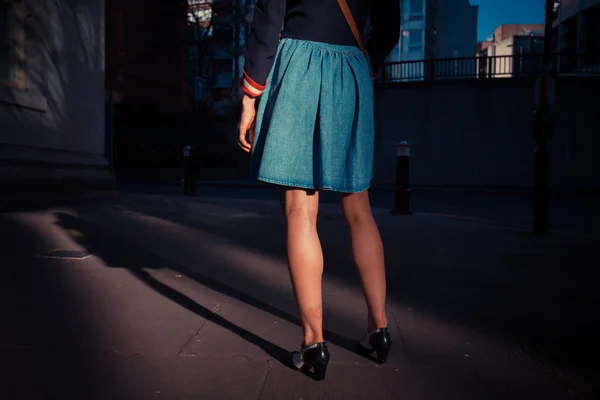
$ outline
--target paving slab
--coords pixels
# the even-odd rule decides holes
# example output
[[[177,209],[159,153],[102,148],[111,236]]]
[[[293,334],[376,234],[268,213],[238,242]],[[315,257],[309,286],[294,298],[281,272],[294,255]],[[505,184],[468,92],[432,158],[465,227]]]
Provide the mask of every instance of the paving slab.
[[[348,399],[361,398],[568,399],[568,390],[516,345],[519,339],[546,338],[551,347],[560,325],[595,331],[596,327],[584,317],[593,313],[595,281],[586,265],[567,259],[568,254],[593,255],[594,242],[560,236],[533,238],[523,231],[423,215],[392,219],[387,212],[376,212],[387,251],[390,329],[395,341],[389,363],[380,367],[355,352],[355,340],[363,334],[366,310],[338,209],[326,207],[318,224],[325,252],[324,301],[324,328],[333,355],[327,381],[318,383],[289,368],[289,351],[296,349],[302,337],[285,259],[285,225],[278,202],[238,201],[203,202],[197,199],[132,195],[115,202],[11,215],[0,228],[0,233],[11,232],[21,243],[12,247],[1,243],[0,265],[21,265],[34,271],[34,315],[27,314],[28,292],[10,291],[15,309],[0,307],[1,315],[18,317],[8,333],[0,334],[0,351],[11,366],[25,365],[26,354],[6,345],[20,345],[44,356],[35,369],[41,388],[54,398],[99,399],[259,398]],[[26,370],[15,368],[11,379],[0,380],[0,390],[18,391],[28,385]],[[54,250],[89,251],[90,257],[75,260],[40,256]],[[27,276],[11,277],[26,287]],[[29,326],[39,327],[31,336]]]
[[[133,399],[174,400],[221,399],[255,399],[259,397],[266,374],[269,368],[268,363],[227,356],[219,357],[188,357],[148,355],[140,356],[110,355],[98,360],[91,361],[87,368],[81,370],[68,383],[63,381],[51,390],[41,394],[38,398],[51,399],[128,400]]]
[[[460,399],[485,400],[491,398],[486,388],[473,376],[456,371],[441,370],[420,368],[400,368],[373,366],[355,366],[335,363],[331,362],[328,368],[326,380],[321,382],[316,382],[308,378],[304,374],[274,363],[269,373],[260,400],[315,400],[328,399],[332,400],[351,399],[409,399],[413,400],[438,399]]]
[[[37,285],[39,299],[43,302],[38,308],[47,317],[44,322],[51,326],[57,310],[73,309],[86,323],[63,327],[55,332],[54,340],[46,350],[61,352],[63,346],[74,348],[99,356],[108,352],[135,354],[175,354],[186,342],[205,322],[211,312],[208,307],[205,315],[201,316],[181,306],[176,302],[165,298],[164,294],[176,293],[169,285],[151,277],[151,274],[141,269],[134,274],[127,270],[119,269],[110,269],[100,260],[96,258],[66,263],[57,260],[39,260],[38,268],[47,270],[39,274],[46,279],[43,285]],[[62,276],[69,279],[56,280],[52,278],[61,270]],[[74,298],[78,300],[76,305],[71,304]],[[142,276],[145,281],[140,280],[137,275]]]
[[[412,308],[394,309],[393,315],[402,336],[410,366],[418,368],[435,368],[460,371],[477,377],[488,389],[493,398],[517,398],[522,399],[531,398],[558,399],[567,397],[563,387],[550,376],[541,372],[539,366],[511,342],[500,340],[496,337],[482,334],[465,326],[448,324],[432,315]]]
[[[472,296],[482,296],[497,300],[503,286],[509,287],[513,279],[523,278],[523,272],[518,269],[500,271],[497,267],[482,269],[478,258],[495,256],[494,249],[490,254],[490,248],[498,248],[498,230],[488,227],[461,222],[463,229],[457,229],[456,221],[421,216],[411,219],[384,221],[381,230],[392,251],[388,269],[390,276],[391,296],[395,297],[404,290],[417,298],[408,302],[419,306],[423,299],[417,292],[429,293],[436,289],[435,301],[455,302],[457,308],[466,303],[461,312],[467,323],[479,317],[486,311],[484,307],[473,307]],[[185,226],[202,231],[209,229],[214,236],[226,239],[225,243],[239,253],[241,248],[252,248],[260,257],[253,262],[248,258],[238,257],[227,265],[222,264],[219,273],[234,287],[244,287],[244,283],[253,278],[250,273],[275,280],[278,285],[283,285],[287,278],[281,252],[275,255],[281,259],[268,268],[271,259],[263,257],[274,248],[284,249],[284,236],[276,233],[281,229],[282,218],[274,203],[270,205],[272,218],[237,218],[239,201],[222,204],[223,210],[230,206],[229,217],[225,211],[210,215],[198,214],[198,202],[182,200],[179,207],[172,207],[175,213],[155,211],[163,218],[180,224],[186,219]],[[336,350],[336,340],[342,343],[341,349],[348,350],[350,338],[360,332],[364,316],[360,302],[361,296],[357,290],[355,273],[352,268],[345,235],[339,235],[342,219],[333,217],[320,223],[321,238],[325,241],[327,271],[324,284],[325,308],[325,324],[328,329],[331,322],[339,327],[331,345]],[[424,335],[413,332],[412,336],[421,338],[412,361],[414,365],[458,362],[455,358],[464,356],[461,346],[454,343],[448,346],[444,340],[431,347],[422,347]],[[547,250],[513,230],[511,235],[501,234],[504,246],[514,252]],[[258,298],[272,298],[273,290],[271,285],[259,278],[255,281],[260,289],[252,294]],[[398,234],[397,229],[411,231],[410,243],[390,244],[390,239]],[[458,328],[457,337],[476,342],[474,330]],[[277,306],[292,308],[293,299],[289,292],[287,296],[279,296]],[[406,273],[410,274],[410,287],[406,287],[399,278]],[[443,236],[447,235],[446,240],[438,241],[430,232],[436,230]],[[412,253],[407,257],[402,257],[403,246]],[[406,363],[407,355],[393,358]],[[352,354],[347,361],[361,363]],[[464,274],[471,275],[468,281],[460,282]],[[339,350],[339,356],[343,357],[352,353]],[[478,247],[471,246],[475,237],[480,242]],[[409,352],[412,344],[407,339],[404,343]],[[189,203],[194,211],[182,212]],[[409,327],[402,327],[409,338],[411,334]],[[431,334],[439,338],[445,336],[432,330]],[[448,324],[447,318],[438,323],[443,327]],[[245,202],[244,208],[253,208],[252,203]],[[489,282],[490,287],[479,287],[483,282]],[[173,258],[173,250],[164,257]],[[251,268],[245,273],[243,263]],[[486,338],[478,338],[486,345]],[[383,213],[379,213],[377,218],[383,218]],[[329,286],[334,296],[329,296]],[[151,231],[149,224],[144,231]],[[399,305],[404,306],[406,302],[402,301]]]
[[[222,356],[239,357],[263,361],[274,360],[285,362],[290,356],[289,351],[299,346],[301,338],[299,326],[286,320],[279,318],[269,313],[244,304],[225,304],[216,313],[180,353],[184,355]]]
[[[33,349],[27,346],[0,345],[0,388],[5,388],[9,386],[26,386],[33,384],[33,370],[32,366],[33,356]]]

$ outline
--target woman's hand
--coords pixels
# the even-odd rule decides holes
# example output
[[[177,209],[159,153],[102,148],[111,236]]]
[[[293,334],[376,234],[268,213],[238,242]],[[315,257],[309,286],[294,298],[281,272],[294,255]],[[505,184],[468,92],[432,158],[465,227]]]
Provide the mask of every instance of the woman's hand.
[[[249,95],[244,95],[242,101],[242,112],[238,128],[239,130],[239,138],[238,143],[241,149],[246,152],[250,152],[252,148],[252,143],[254,139],[255,129],[255,118],[256,114],[255,105],[256,99],[248,96]],[[248,140],[246,136],[249,131]]]

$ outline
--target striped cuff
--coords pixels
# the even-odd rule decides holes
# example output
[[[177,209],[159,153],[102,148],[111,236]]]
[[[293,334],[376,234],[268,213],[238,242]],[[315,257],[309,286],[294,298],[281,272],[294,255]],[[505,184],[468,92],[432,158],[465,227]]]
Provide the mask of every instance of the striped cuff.
[[[371,80],[373,80],[377,79],[380,74],[381,69],[377,69],[379,70],[372,72],[371,76]]]
[[[249,96],[254,98],[260,96],[266,87],[266,85],[260,85],[251,79],[248,74],[244,70],[242,81],[242,91]]]

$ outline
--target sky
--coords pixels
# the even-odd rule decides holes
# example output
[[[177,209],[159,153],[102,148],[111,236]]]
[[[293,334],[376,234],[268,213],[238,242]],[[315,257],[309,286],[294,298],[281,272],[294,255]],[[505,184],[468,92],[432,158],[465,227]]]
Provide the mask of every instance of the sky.
[[[478,38],[479,42],[492,34],[495,28],[502,24],[515,23],[544,23],[544,12],[545,0],[470,0],[471,5],[479,5]]]

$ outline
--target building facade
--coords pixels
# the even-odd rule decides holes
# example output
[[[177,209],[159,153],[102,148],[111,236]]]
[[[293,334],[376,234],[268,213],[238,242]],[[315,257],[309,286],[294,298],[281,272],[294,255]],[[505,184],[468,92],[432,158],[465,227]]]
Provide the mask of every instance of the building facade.
[[[387,61],[393,62],[406,61],[417,61],[434,58],[446,58],[471,57],[477,41],[477,30],[478,6],[472,6],[468,0],[455,1],[451,0],[401,0],[401,35],[399,43],[389,56]]]
[[[600,0],[562,0],[556,4],[556,19],[553,24],[553,43],[554,49],[559,55],[559,71],[566,73],[573,71],[581,72],[592,71],[597,71],[600,67]]]
[[[151,0],[140,3],[133,0],[105,0],[106,14],[106,90],[114,95],[116,101],[120,102],[152,104],[164,110],[172,112],[188,107],[190,101],[186,85],[186,71],[187,55],[185,43],[186,24],[185,19],[187,8],[186,0],[175,0],[171,1]]]
[[[104,64],[104,0],[81,0],[76,2],[65,0],[31,0],[26,2],[18,1],[0,2],[0,208],[4,203],[41,200],[66,193],[111,188],[114,184],[113,175],[105,157]]]
[[[542,69],[544,38],[544,24],[504,24],[496,28],[491,36],[486,40],[477,44],[478,67],[479,77],[485,77],[504,78],[539,74]]]
[[[478,14],[479,9],[477,5],[471,5],[468,0],[438,0],[437,15],[435,22],[436,41],[434,51],[435,58],[444,59],[472,57],[477,44]]]
[[[477,41],[478,6],[472,6],[468,0],[401,0],[401,33],[399,43],[387,58],[386,62],[402,62],[395,69],[394,73],[401,76],[400,80],[410,80],[421,79],[434,71],[428,71],[428,67],[424,60],[447,58],[472,57]]]
[[[401,34],[399,42],[387,58],[388,62],[414,61],[418,61],[433,57],[433,52],[435,45],[435,23],[437,11],[437,4],[438,0],[400,0],[401,24]]]
[[[478,52],[496,43],[502,42],[515,36],[527,36],[532,33],[535,35],[543,35],[544,29],[544,23],[538,23],[536,24],[503,24],[497,27],[491,35],[484,41],[477,44],[477,52]]]
[[[188,0],[189,5],[188,34],[191,39],[189,47],[188,68],[188,88],[191,94],[195,99],[208,105],[219,114],[227,115],[238,102],[241,93],[239,84],[242,74],[244,58],[245,41],[249,25],[251,21],[254,1],[246,0]]]

